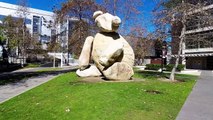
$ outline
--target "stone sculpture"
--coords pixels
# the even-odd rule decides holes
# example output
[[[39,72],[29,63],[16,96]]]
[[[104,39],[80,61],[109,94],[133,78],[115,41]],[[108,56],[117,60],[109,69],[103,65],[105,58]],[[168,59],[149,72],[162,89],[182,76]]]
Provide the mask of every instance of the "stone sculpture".
[[[91,36],[87,37],[84,44],[81,54],[79,58],[79,67],[80,67],[76,72],[78,76],[83,77],[95,76],[99,76],[103,75],[106,79],[113,80],[126,80],[131,79],[134,73],[133,69],[134,59],[135,59],[133,50],[126,40],[120,35],[116,32],[121,22],[120,18],[116,16],[114,16],[108,13],[104,13],[101,11],[98,11],[94,12],[93,17],[100,31],[100,32],[96,34],[94,38]],[[89,61],[91,59],[94,61],[95,65],[90,65]]]

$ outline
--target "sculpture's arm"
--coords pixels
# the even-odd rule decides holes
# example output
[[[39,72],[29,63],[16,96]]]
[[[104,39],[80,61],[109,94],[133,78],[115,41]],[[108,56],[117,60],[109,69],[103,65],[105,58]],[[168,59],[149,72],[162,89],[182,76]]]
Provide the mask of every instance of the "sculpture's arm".
[[[79,64],[80,70],[84,70],[84,69],[88,68],[90,59],[91,55],[90,57],[91,53],[92,45],[94,38],[92,36],[88,36],[85,41],[80,55],[79,60]]]
[[[116,42],[116,43],[109,46],[108,47],[103,53],[101,56],[99,61],[101,65],[106,66],[104,67],[108,67],[110,66],[114,63],[122,59],[123,55],[123,45],[124,47],[123,43]]]

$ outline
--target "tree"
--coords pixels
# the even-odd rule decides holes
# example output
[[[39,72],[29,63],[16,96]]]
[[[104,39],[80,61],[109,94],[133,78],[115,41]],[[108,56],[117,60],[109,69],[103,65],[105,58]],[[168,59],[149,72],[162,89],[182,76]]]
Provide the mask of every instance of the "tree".
[[[160,39],[156,39],[154,42],[155,53],[156,57],[160,57],[162,55],[162,51],[163,41]]]
[[[62,5],[60,9],[55,9],[55,13],[57,14],[56,21],[56,23],[64,24],[64,21],[68,20],[69,22],[69,18],[74,19],[76,19],[70,21],[73,25],[69,27],[73,27],[71,28],[69,28],[69,33],[72,33],[69,36],[69,49],[72,54],[79,55],[84,41],[89,34],[93,35],[92,34],[92,33],[94,30],[94,21],[92,17],[92,14],[99,9],[100,6],[96,4],[94,0],[69,0],[67,1],[62,3]],[[61,32],[65,32],[67,31],[63,31]],[[71,46],[72,43],[72,48]],[[59,35],[60,37],[60,34]]]
[[[17,47],[18,47],[18,44],[19,40],[17,36],[18,34],[18,30],[17,23],[13,17],[12,16],[8,16],[4,18],[3,21],[3,25],[2,23],[5,34],[5,36],[6,36],[8,40],[7,47],[10,55],[11,53],[12,55],[12,51]]]
[[[119,30],[124,34],[129,34],[131,28],[137,26],[141,26],[141,22],[143,18],[142,17],[142,11],[139,9],[142,7],[142,3],[141,0],[104,0],[99,4],[101,4],[105,11],[111,13],[120,17],[122,22],[122,24]]]
[[[4,31],[3,26],[4,25],[0,24],[0,44],[3,48],[4,43],[5,45],[6,39]]]
[[[53,35],[52,37],[51,35],[51,40],[49,44],[48,45],[47,51],[48,50],[50,52],[54,52],[55,55],[53,57],[53,67],[57,66],[56,65],[56,57],[55,59],[56,54],[55,53],[59,51],[60,47],[60,45],[58,41],[57,43],[57,38],[58,36],[57,35]]]
[[[8,53],[5,48],[4,46],[6,43],[6,39],[4,31],[3,26],[4,25],[0,24],[0,45],[2,49],[2,55],[1,55],[3,59],[3,63],[4,62],[8,63],[8,58],[7,60],[8,56]]]
[[[203,9],[205,5],[200,2],[192,0],[161,0],[159,4],[160,4],[161,8],[160,6],[159,9],[161,11],[156,12],[157,14],[157,18],[156,23],[162,27],[163,25],[163,28],[167,28],[170,27],[174,29],[179,29],[177,28],[173,27],[178,25],[180,30],[179,33],[172,35],[178,35],[176,36],[171,36],[174,37],[178,37],[179,40],[178,51],[175,62],[175,64],[170,75],[170,80],[174,80],[175,74],[176,69],[179,63],[179,62],[181,55],[184,40],[186,37],[185,33],[186,31],[186,26],[188,25],[187,21],[193,19],[194,16],[197,16],[199,19],[198,15],[205,16],[209,16],[208,11],[203,10]],[[208,23],[209,24],[211,20],[210,19],[206,19],[204,20],[202,16],[201,18],[202,22]],[[163,33],[167,33],[169,32],[164,30]]]
[[[153,49],[154,49],[153,46],[154,48],[152,37],[153,37],[152,34],[145,35],[147,34],[145,29],[139,26],[134,26],[130,31],[130,32],[127,37],[125,37],[129,43],[132,47],[134,51],[135,54],[136,64],[140,65],[146,56],[148,56],[152,55]]]
[[[19,1],[18,5],[19,4],[17,9],[17,13],[19,17],[20,21],[20,23],[19,21],[22,31],[22,39],[20,39],[19,44],[20,52],[23,58],[23,60],[22,58],[23,62],[24,64],[24,60],[26,56],[26,48],[25,46],[28,40],[25,38],[29,35],[26,34],[27,30],[26,25],[26,18],[29,13],[29,11],[27,7],[27,0],[19,0],[18,3]],[[22,65],[23,67],[23,64]]]

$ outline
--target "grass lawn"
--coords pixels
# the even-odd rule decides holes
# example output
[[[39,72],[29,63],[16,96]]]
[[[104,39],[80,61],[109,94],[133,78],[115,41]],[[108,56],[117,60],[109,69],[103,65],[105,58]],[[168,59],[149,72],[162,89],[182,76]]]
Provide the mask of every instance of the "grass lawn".
[[[196,76],[184,75],[177,75],[176,79],[184,81],[175,83],[163,82],[156,79],[166,75],[162,74],[150,72],[139,72],[135,73],[135,77],[145,79],[145,81],[139,82],[117,82],[113,83],[111,82],[91,83],[79,82],[80,78],[75,75],[76,74],[72,72],[70,73],[63,74],[58,77],[42,85],[20,95],[4,103],[0,104],[0,120],[29,120],[56,120],[54,119],[63,120],[174,120],[181,108],[186,98],[190,92],[197,78]]]
[[[36,63],[29,63],[23,68],[31,68],[40,67],[40,64]]]
[[[58,67],[54,68],[46,68],[36,71],[39,72],[44,72],[55,71],[62,70],[62,68],[56,68]]]

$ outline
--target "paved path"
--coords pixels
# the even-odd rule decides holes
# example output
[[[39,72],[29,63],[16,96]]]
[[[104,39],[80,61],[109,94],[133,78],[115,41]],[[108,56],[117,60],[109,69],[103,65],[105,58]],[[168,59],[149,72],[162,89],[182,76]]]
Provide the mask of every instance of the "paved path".
[[[213,120],[213,71],[202,71],[199,79],[195,85],[191,93],[187,99],[179,114],[176,119],[177,120]]]
[[[40,67],[38,68],[32,68],[22,69],[12,72],[4,73],[0,74],[0,80],[3,79],[10,79],[10,76],[12,76],[16,75],[17,79],[22,79],[11,83],[8,83],[4,85],[0,85],[0,103],[2,103],[16,96],[29,90],[46,82],[56,77],[61,73],[69,72],[75,70],[75,67],[67,67],[63,68],[60,70],[47,72],[43,74],[34,74],[37,73],[36,71],[44,69],[47,69],[45,68]],[[31,77],[27,79],[21,78],[23,77],[17,78],[23,74],[32,74],[32,77]]]
[[[58,75],[48,75],[44,76],[41,76],[33,78],[29,78],[28,80],[23,80],[19,82],[6,85],[0,86],[0,103],[4,102],[16,96],[29,90],[46,82],[56,77]]]

